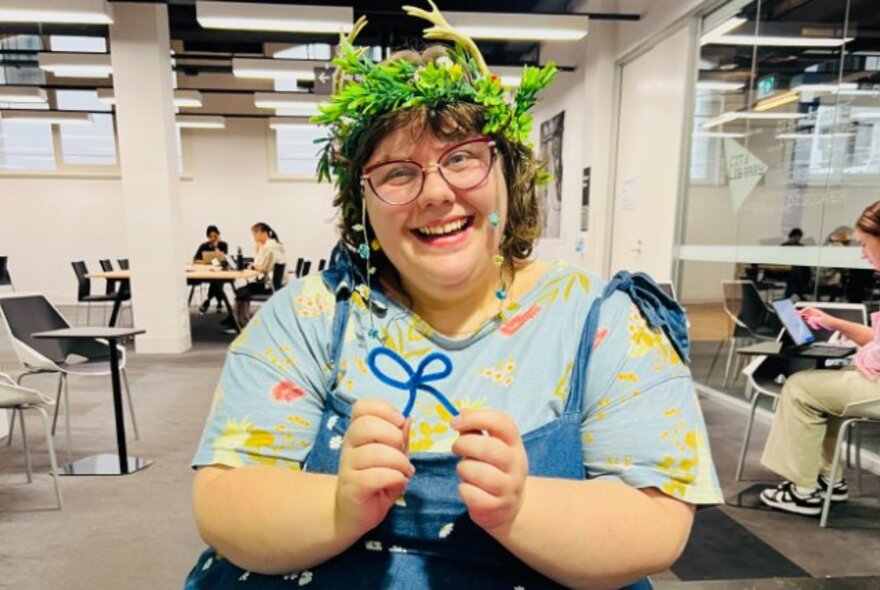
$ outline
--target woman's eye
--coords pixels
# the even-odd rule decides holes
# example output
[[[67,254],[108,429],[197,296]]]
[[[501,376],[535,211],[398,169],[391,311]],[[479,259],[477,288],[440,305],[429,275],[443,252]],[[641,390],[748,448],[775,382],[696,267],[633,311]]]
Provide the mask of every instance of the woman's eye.
[[[443,165],[446,167],[452,167],[459,166],[466,163],[472,159],[472,154],[463,151],[454,153],[447,157]]]

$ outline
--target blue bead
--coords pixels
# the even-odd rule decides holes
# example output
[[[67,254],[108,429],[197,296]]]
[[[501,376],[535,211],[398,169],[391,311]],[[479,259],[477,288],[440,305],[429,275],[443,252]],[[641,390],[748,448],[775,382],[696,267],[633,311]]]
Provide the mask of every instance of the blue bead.
[[[503,301],[506,297],[507,294],[505,289],[500,289],[496,291],[496,298]]]
[[[497,212],[493,212],[488,215],[488,220],[491,227],[496,228],[500,225],[500,216]]]
[[[368,260],[370,257],[370,250],[368,244],[361,244],[358,246],[358,250],[359,256],[363,259]]]
[[[368,332],[368,333],[370,337],[378,340],[379,338],[379,333],[377,329],[373,328],[371,328]]]

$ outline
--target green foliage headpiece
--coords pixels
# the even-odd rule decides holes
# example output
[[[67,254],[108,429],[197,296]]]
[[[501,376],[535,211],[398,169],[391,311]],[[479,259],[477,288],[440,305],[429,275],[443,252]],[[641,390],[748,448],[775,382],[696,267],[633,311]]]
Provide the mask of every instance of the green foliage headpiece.
[[[434,3],[429,0],[432,12],[409,6],[402,7],[406,13],[429,21],[433,25],[425,30],[425,39],[451,41],[456,45],[448,54],[425,65],[419,65],[407,60],[394,60],[387,63],[377,64],[365,55],[367,48],[355,48],[352,41],[366,24],[364,16],[359,19],[348,36],[341,35],[335,59],[334,91],[328,102],[318,107],[321,113],[310,120],[329,128],[330,136],[319,141],[324,143],[318,165],[318,180],[329,180],[332,173],[339,188],[349,187],[345,162],[353,155],[365,131],[378,116],[397,110],[420,106],[432,107],[459,102],[468,102],[482,106],[484,113],[483,133],[487,135],[501,134],[511,142],[527,145],[532,119],[528,111],[535,105],[537,92],[551,84],[557,69],[551,62],[542,68],[525,66],[519,87],[515,89],[503,86],[498,76],[491,73],[473,40],[453,29],[445,20]]]

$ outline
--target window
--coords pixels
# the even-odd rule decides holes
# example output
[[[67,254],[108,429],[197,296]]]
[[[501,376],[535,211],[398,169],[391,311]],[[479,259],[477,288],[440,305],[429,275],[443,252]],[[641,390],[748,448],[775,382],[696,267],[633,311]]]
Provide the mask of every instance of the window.
[[[276,171],[278,175],[285,176],[314,177],[316,172],[319,151],[321,147],[313,141],[325,136],[327,131],[312,125],[305,124],[301,126],[280,128],[275,130]]]
[[[57,90],[56,97],[58,108],[64,110],[108,111],[108,114],[92,113],[92,125],[59,124],[62,158],[65,164],[97,166],[115,166],[117,162],[113,116],[109,113],[111,106],[99,101],[95,91],[70,90]]]

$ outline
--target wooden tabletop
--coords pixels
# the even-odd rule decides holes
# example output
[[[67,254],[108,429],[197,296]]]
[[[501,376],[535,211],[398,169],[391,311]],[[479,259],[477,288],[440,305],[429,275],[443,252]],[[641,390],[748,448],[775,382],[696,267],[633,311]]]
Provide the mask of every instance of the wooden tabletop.
[[[241,279],[245,280],[257,277],[261,274],[255,270],[224,270],[208,265],[187,265],[185,275],[187,279],[203,280],[207,281],[216,280],[228,281]],[[132,275],[130,270],[115,270],[113,271],[90,272],[86,276],[91,279],[101,279],[120,280],[131,279]]]

